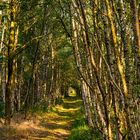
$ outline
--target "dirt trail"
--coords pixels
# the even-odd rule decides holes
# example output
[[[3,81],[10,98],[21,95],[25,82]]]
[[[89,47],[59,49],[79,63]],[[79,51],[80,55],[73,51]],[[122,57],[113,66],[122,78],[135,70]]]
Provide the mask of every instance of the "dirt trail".
[[[8,130],[7,131],[6,127],[4,131],[4,127],[0,127],[1,130],[0,135],[2,139],[3,140],[63,140],[67,139],[70,134],[71,127],[72,123],[76,118],[76,115],[79,110],[81,106],[81,102],[83,102],[75,96],[71,96],[63,100],[64,101],[63,105],[58,105],[55,107],[54,107],[52,112],[48,113],[43,113],[27,121],[28,120],[21,122],[17,123],[13,123],[11,128]]]

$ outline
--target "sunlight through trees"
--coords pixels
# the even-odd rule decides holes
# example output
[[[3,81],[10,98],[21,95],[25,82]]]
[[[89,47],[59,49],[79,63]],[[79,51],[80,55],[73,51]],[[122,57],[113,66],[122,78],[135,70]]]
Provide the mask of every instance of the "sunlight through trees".
[[[5,124],[7,128],[13,123],[14,117],[18,114],[22,115],[25,120],[34,112],[42,111],[49,113],[57,109],[57,105],[64,105],[65,100],[74,99],[77,101],[82,99],[83,103],[79,109],[83,120],[84,126],[77,124],[76,128],[72,125],[72,131],[70,140],[76,138],[80,139],[77,132],[80,128],[83,134],[87,132],[87,139],[124,140],[132,139],[137,140],[140,138],[140,54],[140,2],[136,0],[77,0],[0,0],[0,123]],[[79,122],[80,117],[76,115],[77,119],[72,123]]]

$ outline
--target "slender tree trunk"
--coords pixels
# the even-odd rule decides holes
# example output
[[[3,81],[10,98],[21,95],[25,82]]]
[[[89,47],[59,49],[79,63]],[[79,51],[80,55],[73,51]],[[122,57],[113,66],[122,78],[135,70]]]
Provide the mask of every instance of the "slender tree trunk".
[[[135,40],[134,39],[135,47],[136,56],[135,60],[136,58],[137,70],[137,81],[140,85],[140,17],[137,6],[138,5],[136,0],[132,0],[130,1],[131,13],[132,17],[133,29]]]
[[[4,61],[2,63],[2,74],[1,72],[2,76],[2,81],[1,79],[2,85],[2,94],[3,102],[5,102],[5,98],[6,88],[6,65],[5,58]],[[2,31],[1,45],[1,49],[3,57],[3,58],[7,57],[6,56],[5,52],[6,54],[5,50],[5,47],[3,43],[4,39],[5,31],[5,24]]]
[[[89,92],[89,88],[83,80],[82,83],[82,95],[84,103],[85,108],[86,116],[88,123],[89,126],[93,128],[93,123],[91,111],[90,107],[90,103],[88,99],[90,97],[88,97],[90,93]]]
[[[14,35],[15,19],[15,0],[11,0],[10,5],[10,11],[11,9],[10,14],[10,32],[8,46],[8,51],[7,55],[8,59],[8,71],[6,87],[5,102],[5,123],[6,125],[10,125],[12,114],[12,99],[11,101],[12,95],[12,82],[13,66],[13,60],[10,55],[12,52],[14,45]]]
[[[17,82],[17,58],[16,56],[13,60],[13,72],[12,77],[13,85],[12,102],[13,100],[12,105],[12,112],[14,112],[16,108],[16,112],[18,109],[18,100],[17,97],[18,97],[17,93],[18,95],[17,90],[17,85],[18,87]],[[13,51],[15,51],[17,46],[18,40],[19,31],[19,27],[18,26],[15,32],[15,38]]]

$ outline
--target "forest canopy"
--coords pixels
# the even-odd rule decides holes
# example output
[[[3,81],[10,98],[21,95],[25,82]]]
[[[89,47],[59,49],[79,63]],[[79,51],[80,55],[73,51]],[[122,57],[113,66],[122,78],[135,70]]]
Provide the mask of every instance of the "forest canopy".
[[[19,112],[24,114],[26,119],[29,112],[39,106],[48,110],[60,103],[61,104],[65,98],[69,98],[68,90],[71,88],[76,92],[78,97],[82,99],[84,111],[83,112],[87,125],[92,134],[97,133],[100,140],[102,139],[111,140],[127,140],[132,139],[137,140],[140,136],[140,49],[140,0],[51,0],[1,0],[0,3],[0,117],[5,119],[5,124],[10,125],[12,118]]]

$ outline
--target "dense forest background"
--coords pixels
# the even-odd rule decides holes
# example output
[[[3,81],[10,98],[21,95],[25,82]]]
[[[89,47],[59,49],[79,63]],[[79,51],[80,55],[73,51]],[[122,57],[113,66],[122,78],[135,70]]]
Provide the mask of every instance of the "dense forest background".
[[[31,110],[39,108],[49,109],[59,103],[61,103],[63,98],[67,98],[68,94],[68,90],[70,87],[76,90],[77,94],[82,97],[86,122],[92,133],[98,134],[99,139],[112,140],[137,140],[140,136],[140,0],[27,0],[1,0],[0,3],[0,114],[1,118],[5,118],[5,124],[9,126],[13,116],[18,112],[24,114],[26,118]]]

